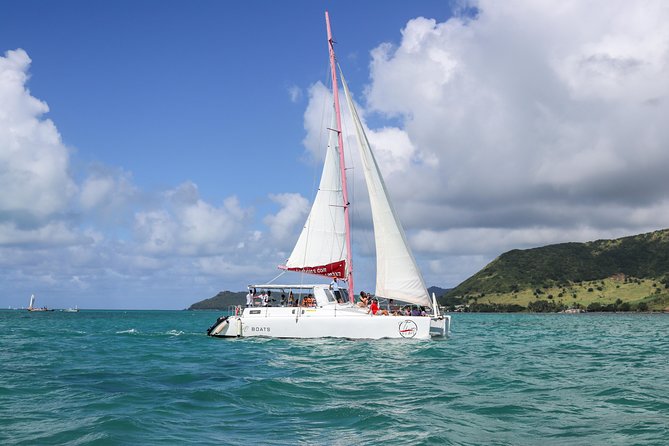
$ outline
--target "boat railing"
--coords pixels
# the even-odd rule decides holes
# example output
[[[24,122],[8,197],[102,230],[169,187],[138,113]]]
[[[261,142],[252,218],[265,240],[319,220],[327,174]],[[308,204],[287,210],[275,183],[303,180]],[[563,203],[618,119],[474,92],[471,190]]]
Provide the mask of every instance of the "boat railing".
[[[243,310],[242,306],[240,305],[229,305],[227,309],[228,314],[236,316],[240,316],[242,314]]]

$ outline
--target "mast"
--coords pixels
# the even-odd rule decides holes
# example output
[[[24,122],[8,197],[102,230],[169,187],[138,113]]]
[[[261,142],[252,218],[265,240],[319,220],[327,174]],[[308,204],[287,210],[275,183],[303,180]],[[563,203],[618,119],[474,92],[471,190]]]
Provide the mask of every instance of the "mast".
[[[336,71],[336,62],[334,48],[334,41],[332,37],[328,11],[325,12],[331,72],[334,102],[337,128],[335,130],[338,134],[338,141],[340,161],[340,166],[343,195],[343,200],[346,240],[348,270],[346,279],[348,284],[349,301],[354,302],[354,289],[350,226],[349,209],[350,204],[348,198],[346,172],[340,109]]]

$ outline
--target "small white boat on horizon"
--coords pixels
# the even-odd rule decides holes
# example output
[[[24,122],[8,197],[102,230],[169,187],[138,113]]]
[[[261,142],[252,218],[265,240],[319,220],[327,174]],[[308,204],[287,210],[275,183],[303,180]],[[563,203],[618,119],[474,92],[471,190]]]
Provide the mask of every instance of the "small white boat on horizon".
[[[78,306],[75,306],[75,308],[69,308],[61,310],[64,312],[73,313],[77,313],[81,310],[78,309]]]
[[[393,304],[395,311],[378,311],[355,303],[349,216],[350,205],[347,188],[347,170],[345,166],[336,61],[328,12],[325,12],[332,84],[331,120],[324,120],[323,130],[329,134],[321,180],[308,218],[293,250],[282,270],[328,277],[334,284],[294,284],[279,285],[271,283],[249,285],[249,301],[261,290],[265,299],[260,308],[247,301],[247,307],[235,306],[231,315],[220,316],[207,332],[208,336],[225,337],[320,338],[325,337],[357,339],[404,338],[425,339],[448,336],[450,332],[450,316],[441,314],[434,294],[430,296],[391,201],[377,162],[371,148],[340,68],[341,80],[357,139],[365,181],[368,191],[375,237],[377,269],[375,297]],[[272,292],[284,294],[279,306],[275,306],[266,296]],[[346,290],[337,288],[337,278],[346,284]],[[412,306],[415,312],[406,314],[406,306]],[[404,311],[397,311],[400,302]]]

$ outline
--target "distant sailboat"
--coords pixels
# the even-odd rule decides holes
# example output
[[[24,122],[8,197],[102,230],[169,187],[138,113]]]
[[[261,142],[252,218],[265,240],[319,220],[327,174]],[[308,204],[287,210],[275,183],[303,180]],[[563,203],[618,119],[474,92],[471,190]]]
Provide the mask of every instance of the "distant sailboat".
[[[54,311],[54,310],[43,307],[39,308],[34,306],[36,300],[34,294],[31,294],[29,305],[27,309],[28,311],[33,312],[39,312]]]
[[[378,165],[342,74],[341,79],[349,110],[355,127],[365,180],[369,194],[375,235],[377,262],[376,296],[387,300],[387,310],[380,311],[375,301],[368,307],[354,304],[354,296],[348,197],[338,90],[337,67],[328,13],[325,12],[333,90],[332,118],[327,129],[329,136],[321,181],[310,213],[294,248],[285,265],[278,267],[284,270],[334,278],[332,284],[264,284],[250,285],[246,308],[236,307],[233,316],[221,316],[208,330],[208,335],[217,337],[256,336],[287,338],[307,338],[330,337],[355,339],[368,338],[405,338],[428,339],[434,336],[447,336],[450,329],[450,316],[440,314],[435,295],[430,296],[409,246],[403,229],[393,207]],[[254,307],[257,290],[261,290],[262,307]],[[271,297],[281,295],[280,306],[273,306]],[[337,279],[344,281],[348,289],[339,289]]]

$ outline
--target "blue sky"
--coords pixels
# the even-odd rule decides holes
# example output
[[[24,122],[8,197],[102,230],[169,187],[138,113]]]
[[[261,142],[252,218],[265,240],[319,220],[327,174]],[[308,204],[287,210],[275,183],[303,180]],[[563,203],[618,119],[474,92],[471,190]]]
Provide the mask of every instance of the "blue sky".
[[[278,161],[283,168],[291,166],[302,148],[304,102],[292,104],[287,90],[292,86],[303,88],[318,80],[324,80],[327,58],[323,13],[330,6],[336,35],[342,35],[341,56],[352,62],[349,77],[362,88],[367,78],[368,51],[382,42],[396,40],[408,18],[424,14],[447,19],[452,8],[447,1],[420,2],[413,6],[404,1],[376,2],[261,1],[241,2],[128,1],[124,2],[25,2],[4,4],[6,20],[0,35],[5,49],[23,48],[33,60],[29,87],[34,96],[50,104],[49,116],[56,124],[66,144],[74,148],[83,160],[120,166],[133,172],[136,183],[143,187],[165,187],[187,179],[196,179],[202,193],[212,199],[223,189],[237,189],[240,169],[264,175],[274,171]],[[298,176],[286,176],[282,181],[298,181],[289,187],[303,186]]]
[[[318,126],[309,113],[322,97],[328,63],[323,10],[330,9],[339,57],[374,140],[392,193],[428,285],[455,286],[505,250],[565,241],[615,237],[669,226],[669,208],[666,197],[667,133],[661,117],[667,108],[667,7],[654,1],[643,7],[621,1],[594,6],[567,1],[558,9],[529,2],[399,1],[188,2],[182,1],[85,2],[3,1],[0,40],[5,100],[0,119],[0,184],[11,184],[0,194],[0,307],[25,305],[31,292],[45,305],[99,308],[181,308],[224,289],[241,290],[247,282],[269,280],[299,231],[318,169],[318,149],[308,140]],[[360,287],[373,289],[373,265],[363,218],[353,251],[359,255]],[[22,163],[24,159],[42,159],[44,167]],[[8,81],[24,74],[26,81]],[[40,111],[33,101],[48,105]]]

